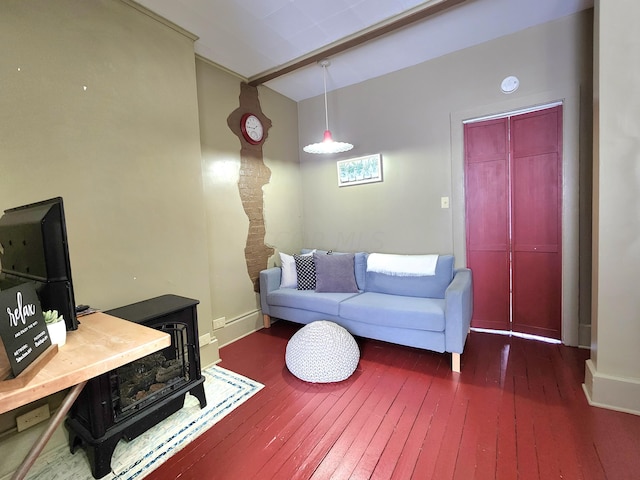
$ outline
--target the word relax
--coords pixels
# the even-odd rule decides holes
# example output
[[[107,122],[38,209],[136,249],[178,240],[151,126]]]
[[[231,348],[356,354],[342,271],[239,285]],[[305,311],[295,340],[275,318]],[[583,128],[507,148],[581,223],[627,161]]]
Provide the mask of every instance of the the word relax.
[[[17,307],[12,313],[11,308],[7,307],[7,312],[9,316],[10,322],[10,326],[14,327],[17,326],[19,321],[24,325],[26,324],[27,318],[33,316],[36,312],[36,308],[35,304],[30,304],[22,305],[22,293],[17,291],[16,299],[17,303]]]

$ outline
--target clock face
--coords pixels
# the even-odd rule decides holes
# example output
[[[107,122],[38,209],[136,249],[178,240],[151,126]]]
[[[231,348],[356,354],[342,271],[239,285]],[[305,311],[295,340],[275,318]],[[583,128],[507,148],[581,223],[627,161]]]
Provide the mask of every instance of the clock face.
[[[264,135],[264,129],[262,123],[258,117],[253,114],[244,114],[241,119],[241,129],[243,136],[247,142],[251,144],[256,145],[260,143],[263,139]]]

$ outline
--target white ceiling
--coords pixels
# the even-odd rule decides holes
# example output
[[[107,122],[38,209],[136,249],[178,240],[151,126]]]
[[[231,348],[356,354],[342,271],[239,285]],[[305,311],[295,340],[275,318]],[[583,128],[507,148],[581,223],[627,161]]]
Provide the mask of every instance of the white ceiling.
[[[330,44],[411,10],[438,3],[442,0],[135,0],[140,4],[199,37],[195,44],[195,53],[247,79],[256,76],[298,59]],[[327,71],[327,89],[333,90],[417,64],[439,56],[571,14],[593,6],[593,0],[468,0],[446,11],[330,58],[331,64]],[[322,70],[314,64],[269,81],[265,85],[297,102],[323,93]]]

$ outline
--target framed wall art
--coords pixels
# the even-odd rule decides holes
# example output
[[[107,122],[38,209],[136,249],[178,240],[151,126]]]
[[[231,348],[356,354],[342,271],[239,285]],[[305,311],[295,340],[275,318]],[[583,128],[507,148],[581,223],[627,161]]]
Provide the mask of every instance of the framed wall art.
[[[380,154],[366,156],[350,159],[337,161],[338,186],[341,187],[382,181],[382,163]]]

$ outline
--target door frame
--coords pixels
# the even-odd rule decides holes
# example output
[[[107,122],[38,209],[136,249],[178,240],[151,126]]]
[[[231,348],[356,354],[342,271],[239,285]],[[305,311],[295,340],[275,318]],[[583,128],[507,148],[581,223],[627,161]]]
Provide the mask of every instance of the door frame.
[[[581,152],[579,143],[580,107],[579,89],[569,90],[563,98],[551,98],[547,92],[525,97],[514,97],[503,101],[450,113],[452,186],[451,195],[453,248],[457,267],[466,266],[465,188],[464,167],[464,122],[473,119],[485,119],[530,110],[542,109],[559,103],[563,104],[563,137],[562,170],[563,185],[562,202],[562,287],[562,342],[567,345],[578,346],[580,337],[590,338],[590,332],[582,334],[579,318],[579,157]]]

